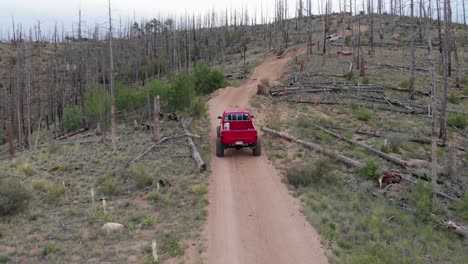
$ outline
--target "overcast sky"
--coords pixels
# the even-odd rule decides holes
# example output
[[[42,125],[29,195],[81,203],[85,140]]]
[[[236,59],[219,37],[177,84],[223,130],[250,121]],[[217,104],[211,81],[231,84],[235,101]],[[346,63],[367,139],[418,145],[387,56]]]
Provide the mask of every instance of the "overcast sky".
[[[78,19],[78,11],[81,7],[82,13],[82,18],[87,27],[93,28],[96,23],[104,25],[106,21],[108,0],[1,0],[0,19],[0,33],[5,38],[9,29],[11,33],[12,17],[14,17],[16,23],[21,23],[24,28],[28,28],[39,20],[41,21],[41,27],[45,31],[52,29],[56,21],[61,29],[62,22],[66,30],[71,30],[72,25],[77,25]],[[192,14],[204,13],[208,10],[214,9],[217,11],[227,8],[240,9],[246,6],[252,15],[256,9],[259,14],[262,5],[265,11],[267,5],[270,12],[274,10],[274,0],[242,0],[238,1],[234,0],[111,0],[114,21],[118,21],[120,16],[125,21],[129,18],[136,17],[138,22],[141,18],[149,18],[159,16],[178,15],[187,13]],[[291,8],[291,16],[294,12],[295,0],[289,0]],[[313,0],[315,6],[317,1]]]

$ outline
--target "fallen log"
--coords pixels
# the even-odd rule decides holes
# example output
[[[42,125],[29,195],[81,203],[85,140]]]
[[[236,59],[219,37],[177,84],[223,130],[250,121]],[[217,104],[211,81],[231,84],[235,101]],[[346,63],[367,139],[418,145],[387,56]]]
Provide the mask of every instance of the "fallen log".
[[[385,159],[394,163],[406,169],[408,166],[406,162],[405,161],[395,157],[389,155],[381,151],[367,145],[345,137],[339,134],[326,129],[320,126],[313,124],[313,126],[337,138],[345,141],[362,147],[380,156]]]
[[[354,160],[339,153],[335,151],[329,150],[327,150],[321,146],[317,144],[312,143],[297,139],[291,136],[286,133],[277,131],[266,127],[262,127],[262,131],[269,132],[267,133],[273,134],[287,140],[304,146],[320,153],[326,156],[331,158],[336,159],[345,164],[346,166],[360,168],[364,166],[361,162]]]
[[[190,134],[184,122],[182,121],[180,122],[186,136],[187,142],[189,146],[191,151],[191,155],[197,166],[200,171],[200,172],[204,172],[206,169],[206,165],[197,149],[195,144],[193,142],[192,138],[189,136],[188,135]]]
[[[322,104],[330,105],[341,104],[340,102],[328,101],[321,101],[323,100],[318,101],[300,100],[288,99],[284,99],[282,100],[276,100],[276,102],[283,102],[298,103],[313,104],[317,105]]]
[[[79,130],[68,134],[64,134],[57,136],[52,139],[56,140],[61,140],[66,139],[68,138],[84,132],[90,129],[88,128],[83,128],[79,129]]]
[[[82,145],[80,144],[94,143],[99,142],[103,140],[103,138],[99,137],[100,138],[96,138],[87,140],[78,140],[70,141],[58,142],[43,144],[36,146],[39,148],[43,147],[47,147],[51,145],[73,145],[77,144]]]
[[[440,196],[450,200],[453,201],[459,200],[458,199],[447,194],[437,191],[435,193]],[[408,178],[403,176],[402,179],[403,179],[413,184],[417,184],[417,182]]]
[[[350,129],[338,127],[335,126],[334,129],[344,130],[346,131],[350,131],[357,134],[363,135],[380,138],[385,138],[388,137],[384,134],[379,133],[375,132],[364,131],[359,129],[355,130],[356,129]],[[432,143],[430,138],[409,138],[408,141],[423,144],[430,144]],[[441,147],[443,147],[447,145],[442,141],[437,141],[437,145]],[[457,149],[461,151],[465,151],[466,150],[462,147],[458,146],[453,146]],[[291,102],[294,100],[290,100]]]
[[[375,109],[379,110],[386,111],[394,112],[404,114],[417,114],[413,111],[404,110],[397,108],[392,108],[384,106],[385,105],[379,106],[373,105],[371,106],[363,104],[359,104],[358,106],[366,108]],[[317,104],[315,101],[301,100],[297,103],[312,104]],[[343,102],[337,102],[333,104],[347,104],[349,103]],[[351,96],[346,96],[346,98]]]
[[[282,54],[277,56],[277,59],[280,59],[284,57],[290,50],[290,48],[287,48]]]
[[[410,114],[428,115],[427,114],[427,110],[424,108],[417,106],[412,107],[405,105],[402,103],[395,100],[390,100],[390,99],[386,97],[382,100],[382,99],[368,97],[351,95],[347,95],[346,97],[349,98],[368,101],[375,103],[381,103],[379,104],[389,105],[393,107],[399,107],[404,109],[406,110],[400,110],[394,109],[394,111],[399,112]]]
[[[157,142],[151,145],[148,149],[128,163],[127,166],[128,166],[134,163],[146,155],[153,149],[160,144],[172,138],[167,137],[163,137]]]
[[[452,231],[458,235],[465,238],[468,237],[468,227],[463,226],[459,225],[454,222],[449,220],[450,221],[438,220],[439,224]]]

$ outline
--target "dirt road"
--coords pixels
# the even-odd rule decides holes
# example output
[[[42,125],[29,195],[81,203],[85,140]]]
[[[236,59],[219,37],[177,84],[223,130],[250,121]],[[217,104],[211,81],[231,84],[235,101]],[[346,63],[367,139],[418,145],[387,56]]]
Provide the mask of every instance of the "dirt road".
[[[328,263],[324,251],[321,247],[318,235],[300,212],[300,203],[289,195],[287,188],[281,181],[280,176],[264,154],[259,157],[254,157],[250,149],[246,149],[239,151],[232,149],[226,151],[225,157],[219,158],[215,156],[215,149],[216,127],[218,123],[217,116],[222,114],[223,110],[236,107],[249,108],[249,99],[255,94],[257,85],[261,79],[267,78],[271,81],[278,79],[281,75],[284,67],[294,52],[282,59],[271,58],[256,68],[249,80],[243,85],[239,87],[228,87],[219,91],[216,96],[209,101],[209,111],[212,127],[210,137],[213,143],[211,166],[212,172],[209,191],[209,213],[205,235],[207,243],[207,252],[204,258],[204,263],[215,264],[248,264],[252,263],[267,264],[276,264]],[[254,112],[255,116],[263,114]]]

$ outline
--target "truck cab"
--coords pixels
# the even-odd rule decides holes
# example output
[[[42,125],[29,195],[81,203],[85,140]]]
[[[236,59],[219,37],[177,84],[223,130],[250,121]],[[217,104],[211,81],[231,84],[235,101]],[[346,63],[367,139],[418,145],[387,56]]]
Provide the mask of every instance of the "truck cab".
[[[225,110],[222,116],[217,116],[221,123],[217,128],[216,153],[218,157],[224,156],[224,151],[228,148],[235,148],[239,150],[246,147],[251,148],[253,152],[253,155],[258,156],[261,154],[261,145],[258,133],[253,123],[253,117],[249,110],[242,109]]]

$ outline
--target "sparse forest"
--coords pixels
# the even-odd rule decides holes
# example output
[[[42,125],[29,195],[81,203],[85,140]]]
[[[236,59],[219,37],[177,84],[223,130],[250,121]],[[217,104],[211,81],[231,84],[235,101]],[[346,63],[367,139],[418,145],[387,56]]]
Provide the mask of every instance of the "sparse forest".
[[[53,29],[43,29],[40,22],[28,29],[12,17],[11,28],[0,44],[0,263],[81,263],[89,259],[91,263],[164,263],[168,261],[203,262],[204,242],[201,236],[207,217],[210,165],[214,163],[208,101],[216,97],[220,88],[254,81],[257,95],[252,97],[249,105],[259,117],[257,127],[262,130],[266,155],[283,177],[289,191],[300,197],[303,215],[321,235],[321,242],[330,263],[463,263],[468,257],[468,103],[468,31],[464,1],[436,0],[387,0],[347,1],[276,0],[274,6],[261,5],[260,10],[231,9],[181,16],[160,16],[139,21],[113,17],[110,0],[107,25],[82,26],[80,9],[76,28],[69,33],[58,22]],[[280,80],[250,78],[256,67],[269,60],[281,60],[292,56]]]

